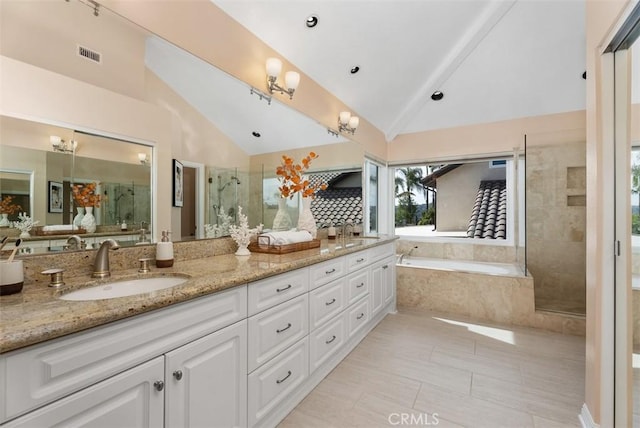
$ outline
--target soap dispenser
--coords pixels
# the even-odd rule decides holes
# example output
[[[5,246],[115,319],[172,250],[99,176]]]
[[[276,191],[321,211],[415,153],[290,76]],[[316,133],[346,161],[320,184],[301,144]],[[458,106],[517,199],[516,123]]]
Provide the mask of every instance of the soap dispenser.
[[[169,239],[170,231],[162,231],[161,242],[158,242],[156,246],[156,267],[161,268],[172,267],[174,262],[173,243]]]
[[[333,225],[333,223],[330,223],[330,225],[328,228],[328,239],[331,240],[335,240],[336,238],[336,229]]]

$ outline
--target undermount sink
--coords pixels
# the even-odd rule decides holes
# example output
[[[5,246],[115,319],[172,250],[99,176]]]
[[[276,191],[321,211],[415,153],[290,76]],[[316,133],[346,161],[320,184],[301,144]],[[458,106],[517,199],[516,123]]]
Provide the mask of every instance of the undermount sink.
[[[64,294],[58,298],[63,300],[74,301],[84,301],[108,299],[130,296],[162,290],[180,285],[188,281],[188,277],[172,276],[166,277],[158,277],[140,278],[103,283]]]

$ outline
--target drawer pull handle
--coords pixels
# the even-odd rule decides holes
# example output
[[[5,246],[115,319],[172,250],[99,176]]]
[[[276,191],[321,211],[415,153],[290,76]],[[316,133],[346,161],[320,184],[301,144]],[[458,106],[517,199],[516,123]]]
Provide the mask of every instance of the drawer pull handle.
[[[282,288],[280,288],[276,289],[277,294],[278,293],[288,290],[288,289],[292,288],[292,285],[290,284],[289,283],[286,287]]]
[[[285,381],[291,376],[292,372],[289,370],[287,374],[284,378],[276,380],[276,383],[279,384],[283,383]]]
[[[336,299],[334,298],[330,301],[325,303],[326,306],[329,306],[336,302]]]
[[[292,324],[290,323],[288,323],[286,327],[281,329],[277,329],[276,332],[277,334],[278,332],[278,334],[283,332],[287,330],[292,327]]]
[[[361,284],[360,282],[360,284],[356,286],[356,288],[360,288],[364,286],[365,285],[363,281]]]
[[[156,381],[155,381],[153,385],[156,391],[162,391],[164,388],[164,382],[160,380]]]
[[[336,270],[334,267],[333,269],[326,271],[325,270],[325,274],[329,275],[330,274],[334,273]]]
[[[358,263],[360,263],[364,261],[366,259],[362,258],[360,258],[355,261]]]
[[[363,318],[364,317],[364,313],[360,313],[357,317],[357,320],[359,320]]]
[[[179,381],[181,380],[183,376],[183,372],[181,370],[177,370],[173,372],[173,375],[176,380]]]
[[[336,338],[335,334],[334,336],[333,334],[332,338],[324,342],[327,344],[329,344],[333,342]]]
[[[387,265],[382,266],[383,269],[386,269],[390,266]]]

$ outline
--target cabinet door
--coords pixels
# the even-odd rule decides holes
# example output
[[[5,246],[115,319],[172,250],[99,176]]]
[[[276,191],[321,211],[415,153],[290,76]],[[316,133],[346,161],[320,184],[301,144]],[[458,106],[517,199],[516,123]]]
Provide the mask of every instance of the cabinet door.
[[[70,427],[110,428],[126,426],[131,428],[138,427],[154,428],[163,426],[164,384],[160,382],[157,387],[153,384],[164,379],[164,357],[158,357],[154,359],[57,401],[6,424],[2,428],[15,427],[47,427],[51,426]]]
[[[179,348],[166,354],[166,427],[237,427],[246,426],[247,374],[247,324],[244,320]]]
[[[383,272],[382,263],[376,263],[371,270],[370,297],[371,318],[377,315],[383,306]]]
[[[395,261],[394,257],[386,259],[381,265],[382,271],[382,282],[383,302],[383,306],[387,306],[393,299],[395,295]]]

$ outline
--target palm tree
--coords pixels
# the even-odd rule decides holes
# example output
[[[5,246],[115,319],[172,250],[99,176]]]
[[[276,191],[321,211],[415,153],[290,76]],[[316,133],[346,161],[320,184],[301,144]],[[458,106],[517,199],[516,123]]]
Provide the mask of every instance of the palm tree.
[[[394,186],[396,196],[399,200],[400,204],[400,208],[397,217],[404,218],[406,224],[417,224],[415,201],[412,199],[415,195],[414,190],[419,191],[424,194],[425,190],[421,183],[423,176],[423,167],[407,167],[397,169]]]

